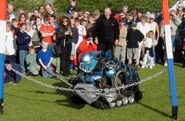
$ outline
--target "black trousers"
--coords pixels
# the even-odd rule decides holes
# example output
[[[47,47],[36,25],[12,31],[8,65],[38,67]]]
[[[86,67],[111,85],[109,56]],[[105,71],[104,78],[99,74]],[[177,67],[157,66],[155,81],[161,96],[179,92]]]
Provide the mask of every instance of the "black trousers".
[[[66,45],[61,47],[61,54],[60,59],[61,63],[61,67],[64,75],[69,75],[70,73],[70,58],[71,54],[72,44],[70,43],[66,43]]]
[[[98,46],[98,51],[101,51],[105,53],[109,50],[111,50],[113,54],[113,45],[115,44],[111,43],[99,43]]]
[[[13,63],[16,62],[16,58],[15,55],[6,55],[6,60],[7,60]]]

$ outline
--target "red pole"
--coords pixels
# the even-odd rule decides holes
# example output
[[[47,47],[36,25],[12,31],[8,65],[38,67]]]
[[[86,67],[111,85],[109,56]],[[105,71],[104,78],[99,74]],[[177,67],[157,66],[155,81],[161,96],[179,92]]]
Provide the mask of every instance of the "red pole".
[[[1,115],[3,112],[3,107],[4,91],[4,68],[5,52],[5,42],[6,26],[6,20],[7,16],[6,18],[7,6],[7,0],[0,0],[0,111]]]

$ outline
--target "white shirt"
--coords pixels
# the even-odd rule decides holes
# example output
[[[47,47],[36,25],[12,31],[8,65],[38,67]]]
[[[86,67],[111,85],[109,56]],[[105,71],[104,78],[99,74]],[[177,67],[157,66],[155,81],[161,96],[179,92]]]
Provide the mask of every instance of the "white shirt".
[[[153,43],[153,39],[151,38],[149,38],[147,37],[144,43],[145,47],[150,48],[152,47]]]
[[[148,48],[150,48],[154,45],[155,47],[157,44],[157,40],[150,38],[147,37],[145,41],[144,42],[144,46]]]
[[[143,24],[140,22],[138,22],[137,25],[137,29],[141,31],[141,34],[142,32],[145,37],[145,39],[147,34],[150,30],[150,25],[147,23]]]
[[[30,29],[30,31],[26,31],[26,32],[30,37],[33,38],[35,31],[34,29]],[[29,46],[32,46],[33,44],[33,40],[31,39],[30,44],[29,42]]]
[[[83,36],[86,36],[87,32],[86,34],[86,30],[84,26],[80,25],[77,27],[79,36],[78,43],[77,43],[75,48],[77,49],[80,44],[83,40]]]
[[[4,21],[0,20],[0,26],[1,24],[0,31],[0,53],[3,54],[5,53],[5,36],[2,36],[6,34],[6,21]]]
[[[151,22],[153,23],[149,23],[150,32],[151,31],[155,32],[154,33],[154,35],[156,35],[156,31],[157,27],[158,26],[156,22]]]
[[[14,41],[13,34],[10,30],[9,32],[6,32],[6,36],[5,39],[6,37],[5,42],[6,51],[5,54],[8,55],[14,55],[15,53]]]
[[[137,28],[144,36],[145,39],[147,34],[150,30],[150,27],[148,23],[143,24],[140,22],[137,23]],[[143,41],[139,42],[139,47],[142,48],[143,46]]]

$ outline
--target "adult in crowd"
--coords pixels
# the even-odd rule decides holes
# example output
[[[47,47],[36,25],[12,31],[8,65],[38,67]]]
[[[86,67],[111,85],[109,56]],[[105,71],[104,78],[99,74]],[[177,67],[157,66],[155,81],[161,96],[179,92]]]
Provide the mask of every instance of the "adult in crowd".
[[[56,53],[60,54],[61,65],[63,73],[64,76],[68,76],[70,73],[70,58],[72,46],[71,41],[72,35],[72,33],[73,35],[72,30],[69,18],[67,17],[61,17],[59,21],[59,25],[60,25],[56,32],[56,42],[58,46],[59,46],[57,50],[59,51]]]
[[[120,28],[119,26],[120,30],[119,41],[115,48],[114,53],[114,57],[119,60],[120,60],[124,63],[125,63],[126,57],[125,58],[126,54],[126,43],[127,45],[126,41],[127,31],[127,27],[124,22],[123,20],[125,19],[121,19],[120,22]],[[124,13],[121,15],[125,16]]]
[[[119,37],[119,25],[115,18],[112,16],[111,15],[111,9],[109,8],[105,8],[104,12],[104,16],[103,14],[96,22],[95,29],[95,42],[98,46],[98,50],[103,51],[101,52],[105,52],[109,50],[109,49],[113,51],[113,46],[114,44],[117,45],[119,40],[118,41]]]
[[[14,12],[14,8],[12,4],[8,3],[7,9],[8,17],[8,21],[10,21],[11,23],[12,19],[18,19],[18,15]]]
[[[46,12],[48,15],[55,14],[55,12],[52,5],[50,3],[46,3],[48,4],[45,4],[45,8]]]
[[[20,14],[18,22],[18,26],[19,28],[21,24],[26,24],[26,19],[27,19],[25,14],[23,13],[21,14]]]
[[[174,44],[176,37],[178,28],[182,21],[179,16],[178,17],[176,13],[173,9],[171,12],[170,10],[170,18],[171,22],[170,20],[171,31],[172,45],[173,52],[175,52],[175,42]],[[161,35],[164,41],[165,41],[165,32],[164,21],[161,28]],[[163,48],[165,53],[164,54],[164,62],[165,60],[164,66],[167,66],[167,58],[165,45],[164,43]]]

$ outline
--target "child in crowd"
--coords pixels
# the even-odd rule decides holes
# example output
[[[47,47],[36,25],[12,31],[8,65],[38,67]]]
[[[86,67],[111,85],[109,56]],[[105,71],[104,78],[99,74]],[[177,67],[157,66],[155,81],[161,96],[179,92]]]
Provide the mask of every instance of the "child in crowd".
[[[35,76],[39,74],[40,68],[40,67],[37,63],[37,53],[36,55],[34,46],[30,46],[32,47],[29,47],[29,53],[26,58],[26,64],[29,66],[27,68],[30,74]]]
[[[59,24],[56,22],[56,16],[52,14],[50,15],[49,16],[49,22],[52,26],[53,25],[54,28],[57,29],[58,29]]]
[[[138,30],[137,30],[136,26],[137,26],[136,24],[132,24],[130,29],[128,31],[126,39],[127,41],[127,54],[128,64],[132,64],[132,61],[133,59],[136,60],[136,67],[139,68],[140,68],[139,63],[140,56],[138,55],[140,54],[139,51],[139,42],[140,42],[144,39],[144,35]]]
[[[19,64],[12,62],[11,62],[7,60],[5,62],[5,81],[8,82],[12,83],[13,81],[14,85],[17,85],[20,80],[21,80],[21,76],[12,71],[12,68],[20,72],[21,72],[21,66]]]
[[[7,29],[6,34],[5,45],[6,51],[5,49],[6,60],[9,60],[11,62],[15,62],[16,58],[15,57],[15,51],[16,53],[14,45],[15,45],[14,41],[15,42],[12,30],[11,31],[11,26],[10,22],[7,22],[6,26],[7,24],[6,28],[7,26],[6,31]]]
[[[49,48],[48,50],[48,41],[43,40],[41,43],[42,48],[43,49],[39,50],[38,55],[38,59],[40,64],[42,68],[42,75],[44,78],[48,78],[53,76],[55,74],[53,74],[51,65],[53,57],[52,52]]]
[[[151,70],[153,68],[154,64],[154,58],[153,60],[154,57],[153,48],[156,44],[156,41],[154,39],[154,32],[153,31],[149,31],[147,34],[147,36],[144,42],[144,48],[145,52],[142,64],[142,68],[149,67]]]
[[[22,73],[25,73],[26,72],[25,65],[26,58],[27,54],[27,50],[29,49],[29,44],[31,40],[31,38],[26,32],[26,26],[25,24],[21,24],[20,26],[20,30],[17,34],[17,46],[19,53],[19,62],[21,66],[22,70]]]
[[[48,48],[48,49],[52,50],[54,42],[54,38],[53,38],[55,33],[55,29],[53,25],[50,24],[49,20],[50,20],[48,15],[45,15],[44,18],[44,24],[41,25],[40,30],[39,30],[42,36],[42,40],[44,40],[48,41],[48,45],[49,43]]]

